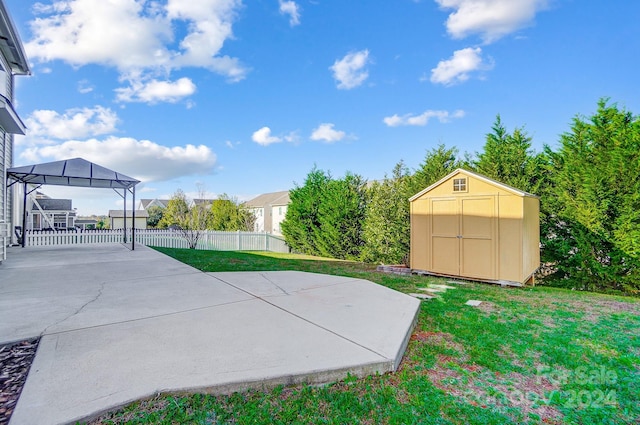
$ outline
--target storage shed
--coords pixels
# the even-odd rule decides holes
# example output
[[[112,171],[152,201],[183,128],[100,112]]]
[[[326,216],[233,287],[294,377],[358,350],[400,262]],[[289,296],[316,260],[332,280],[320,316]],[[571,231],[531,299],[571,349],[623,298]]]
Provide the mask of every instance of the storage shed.
[[[410,266],[415,271],[441,275],[457,276],[477,280],[519,285],[533,280],[533,275],[540,265],[539,228],[539,197],[466,170],[458,169],[410,198],[411,214],[411,241]]]

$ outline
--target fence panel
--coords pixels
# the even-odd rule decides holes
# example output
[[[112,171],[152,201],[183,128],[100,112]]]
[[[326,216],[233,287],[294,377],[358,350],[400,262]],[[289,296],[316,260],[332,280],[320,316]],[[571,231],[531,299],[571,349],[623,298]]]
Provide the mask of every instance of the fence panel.
[[[202,231],[196,249],[207,250],[233,251],[237,250],[254,251],[268,251],[288,253],[290,249],[283,239],[266,233],[246,232],[236,232]],[[58,231],[27,231],[26,240],[27,246],[73,245],[90,244],[125,243],[131,243],[131,229],[127,229],[126,239],[122,229],[106,230]],[[179,231],[170,229],[135,229],[135,242],[143,245],[171,248],[188,248],[189,244]]]

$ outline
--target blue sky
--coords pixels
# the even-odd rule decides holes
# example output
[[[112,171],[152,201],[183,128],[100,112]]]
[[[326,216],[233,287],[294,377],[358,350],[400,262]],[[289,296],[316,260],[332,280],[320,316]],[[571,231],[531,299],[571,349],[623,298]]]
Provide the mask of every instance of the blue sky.
[[[554,147],[574,116],[594,113],[598,99],[603,96],[636,113],[640,110],[640,85],[637,78],[640,47],[640,1],[603,2],[592,0],[401,0],[384,1],[292,0],[170,0],[166,1],[134,0],[6,0],[32,65],[32,76],[17,77],[16,108],[30,130],[28,136],[16,138],[15,166],[80,156],[142,180],[137,198],[169,197],[178,187],[193,196],[202,187],[212,196],[223,193],[245,200],[262,193],[289,189],[303,180],[314,164],[340,177],[348,170],[369,179],[380,179],[402,158],[410,168],[418,167],[427,150],[441,143],[472,153],[480,150],[497,113],[509,129],[524,126],[538,151],[545,143]],[[104,214],[122,203],[112,191],[46,187],[42,189],[51,196],[72,197],[80,214]]]

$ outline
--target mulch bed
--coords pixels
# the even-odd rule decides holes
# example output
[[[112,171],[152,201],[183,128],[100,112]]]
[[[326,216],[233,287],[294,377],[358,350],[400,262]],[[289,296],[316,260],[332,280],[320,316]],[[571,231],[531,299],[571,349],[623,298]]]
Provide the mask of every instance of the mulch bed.
[[[39,339],[32,339],[10,344],[0,345],[0,425],[4,425],[8,424],[17,402],[27,377],[31,365],[36,353]]]

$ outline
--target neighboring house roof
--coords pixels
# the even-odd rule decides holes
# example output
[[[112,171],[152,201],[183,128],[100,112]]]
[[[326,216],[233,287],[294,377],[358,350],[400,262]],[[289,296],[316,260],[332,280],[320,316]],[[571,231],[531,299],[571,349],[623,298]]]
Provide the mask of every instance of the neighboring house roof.
[[[36,191],[35,199],[51,199],[50,197],[42,192],[38,191]]]
[[[76,225],[83,224],[97,224],[98,221],[94,219],[76,219],[75,222]]]
[[[193,205],[210,205],[215,201],[219,199],[217,199],[193,199],[192,202]]]
[[[108,214],[109,218],[123,218],[124,214],[123,210],[109,210]],[[147,218],[149,217],[149,213],[145,210],[136,210],[135,213],[136,218]],[[132,217],[131,211],[126,211],[126,215],[127,219]]]
[[[286,205],[290,203],[289,191],[282,191],[278,192],[275,192],[263,194],[256,197],[244,203],[245,207],[254,208],[263,208],[270,205]]]
[[[166,208],[168,204],[169,200],[167,199],[141,199],[141,204],[143,209],[147,209],[151,206],[158,206],[164,208]]]
[[[36,200],[40,206],[42,210],[47,211],[73,211],[72,204],[72,200],[68,199],[51,199],[41,198]],[[36,211],[40,209],[34,204],[32,207],[32,211]]]

